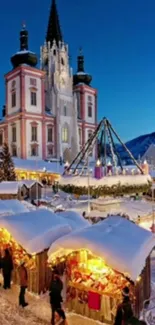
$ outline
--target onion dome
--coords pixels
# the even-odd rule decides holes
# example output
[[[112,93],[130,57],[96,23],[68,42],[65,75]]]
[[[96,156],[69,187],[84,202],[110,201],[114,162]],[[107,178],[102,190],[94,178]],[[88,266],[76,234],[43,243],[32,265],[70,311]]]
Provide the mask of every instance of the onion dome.
[[[92,76],[86,73],[85,74],[84,67],[84,57],[82,53],[82,49],[80,49],[80,52],[78,57],[77,58],[77,72],[73,77],[73,82],[74,86],[80,83],[87,84],[85,85],[90,85],[90,84],[92,80]]]
[[[20,32],[20,50],[11,57],[11,62],[14,68],[18,67],[20,65],[24,65],[22,64],[28,65],[32,67],[35,67],[37,64],[37,58],[36,54],[28,50],[28,32],[26,29],[25,25],[23,25],[23,27],[21,31]]]

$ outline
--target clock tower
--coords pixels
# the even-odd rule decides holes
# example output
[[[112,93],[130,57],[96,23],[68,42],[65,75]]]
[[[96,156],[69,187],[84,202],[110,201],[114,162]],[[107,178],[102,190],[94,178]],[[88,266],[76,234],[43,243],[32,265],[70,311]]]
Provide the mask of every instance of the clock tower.
[[[78,130],[77,119],[77,108],[76,101],[73,95],[73,74],[69,64],[69,60],[68,45],[64,43],[60,26],[58,14],[55,0],[53,0],[51,8],[45,44],[41,49],[41,69],[46,72],[45,85],[45,96],[46,110],[47,114],[55,117],[56,131],[56,144],[57,158],[62,157],[66,160],[71,161],[75,156],[79,150]],[[78,131],[76,135],[75,129]]]

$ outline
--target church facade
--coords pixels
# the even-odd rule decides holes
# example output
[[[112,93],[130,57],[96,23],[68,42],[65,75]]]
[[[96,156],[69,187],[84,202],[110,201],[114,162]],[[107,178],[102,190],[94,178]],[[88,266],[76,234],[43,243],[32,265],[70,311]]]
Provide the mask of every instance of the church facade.
[[[69,54],[68,45],[64,43],[61,31],[57,9],[55,0],[53,0],[51,7],[49,21],[47,31],[46,40],[40,51],[40,67],[37,69],[37,55],[28,49],[28,32],[24,25],[20,33],[20,51],[11,57],[11,61],[13,69],[5,75],[6,102],[3,112],[3,118],[0,124],[0,146],[7,141],[12,156],[24,159],[37,159],[50,160],[61,157],[65,160],[71,161],[89,138],[96,127],[97,123],[97,90],[91,86],[92,77],[84,72],[84,57],[81,50],[77,59],[77,73],[74,75],[69,63]],[[95,158],[95,148],[90,153],[90,157]]]

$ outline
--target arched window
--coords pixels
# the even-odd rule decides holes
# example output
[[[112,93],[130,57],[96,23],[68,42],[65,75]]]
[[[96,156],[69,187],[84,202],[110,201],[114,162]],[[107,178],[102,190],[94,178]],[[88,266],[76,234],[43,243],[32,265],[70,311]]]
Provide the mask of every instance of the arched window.
[[[16,85],[16,81],[14,80],[13,79],[11,86],[12,89],[14,89]]]
[[[88,96],[88,105],[87,103],[88,107],[88,117],[91,118],[92,118],[92,111],[93,105],[92,100],[92,96]]]
[[[56,49],[53,50],[53,55],[56,56]]]
[[[67,124],[65,124],[62,129],[62,142],[68,143],[69,136],[69,132]]]
[[[64,65],[64,60],[65,59],[61,58],[61,64]]]
[[[65,104],[64,109],[64,116],[67,116],[67,108]]]

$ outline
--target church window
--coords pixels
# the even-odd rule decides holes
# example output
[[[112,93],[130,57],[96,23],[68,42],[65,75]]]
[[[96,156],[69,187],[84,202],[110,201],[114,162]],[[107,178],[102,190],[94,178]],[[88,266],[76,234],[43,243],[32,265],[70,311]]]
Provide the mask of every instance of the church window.
[[[88,117],[90,117],[91,119],[92,115],[92,106],[89,102],[88,105]]]
[[[79,143],[82,144],[82,130],[83,129],[79,128]]]
[[[61,64],[64,65],[65,65],[64,60],[65,59],[61,58]]]
[[[66,126],[62,128],[62,142],[68,143],[68,127]]]
[[[67,116],[67,106],[65,104],[64,109],[64,116]]]
[[[88,131],[88,138],[89,140],[92,136],[92,131]]]
[[[14,125],[12,128],[12,142],[16,142],[17,139],[16,134],[16,127]]]
[[[37,106],[37,95],[36,91],[31,91],[31,105],[33,106]]]
[[[11,86],[12,90],[15,89],[16,83],[15,79],[14,81],[13,79]]]
[[[56,56],[56,49],[53,50],[53,55]]]
[[[31,149],[31,156],[38,156],[38,146],[33,146],[32,144]]]
[[[30,78],[30,85],[34,87],[36,87],[37,83],[37,80],[34,78]]]
[[[90,148],[89,153],[89,157],[93,157],[93,148]]]
[[[48,146],[47,149],[47,153],[48,157],[51,156],[53,156],[53,147],[52,146]]]
[[[16,146],[13,146],[12,149],[12,155],[13,157],[17,157],[17,150]]]
[[[0,146],[4,145],[3,144],[3,132],[0,132]]]
[[[88,95],[88,117],[90,117],[91,119],[92,115],[92,105],[93,107],[92,100],[92,96]]]
[[[12,103],[10,104],[12,104],[12,108],[16,106],[16,93],[14,90],[11,95],[12,96],[11,99]]]
[[[80,95],[78,92],[77,97],[77,118],[80,119],[81,117],[81,113],[80,100]]]
[[[37,142],[37,126],[32,126],[31,133],[31,141],[33,142]]]
[[[47,140],[48,142],[52,142],[53,140],[53,128],[51,127],[47,127]]]

